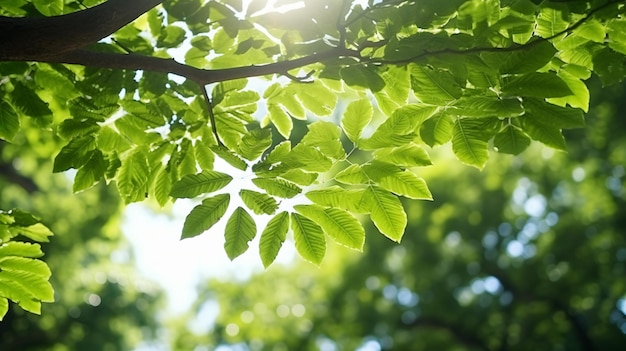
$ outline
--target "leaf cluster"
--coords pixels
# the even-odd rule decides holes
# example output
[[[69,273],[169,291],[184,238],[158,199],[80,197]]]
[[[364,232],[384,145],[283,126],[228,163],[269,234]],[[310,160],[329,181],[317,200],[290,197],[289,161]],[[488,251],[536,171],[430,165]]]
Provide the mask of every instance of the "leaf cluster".
[[[594,72],[606,85],[623,79],[626,48],[624,4],[618,1],[590,0],[573,2],[489,0],[421,1],[279,1],[273,5],[294,7],[285,13],[268,6],[270,2],[171,0],[113,34],[111,44],[99,43],[93,50],[168,59],[173,48],[184,49],[184,64],[215,75],[210,86],[149,70],[140,72],[49,64],[3,63],[0,138],[11,141],[19,134],[21,120],[27,116],[67,141],[54,160],[54,172],[76,169],[74,192],[86,190],[101,181],[114,182],[126,204],[152,198],[161,206],[178,198],[197,198],[200,202],[187,216],[182,233],[183,239],[199,235],[227,217],[225,249],[231,260],[244,252],[258,231],[252,214],[273,216],[261,234],[259,249],[265,267],[272,262],[291,230],[297,251],[306,259],[319,265],[325,253],[327,236],[342,245],[361,251],[365,233],[358,217],[367,215],[382,234],[394,241],[401,241],[408,220],[399,197],[431,201],[432,195],[418,169],[431,164],[428,149],[449,143],[460,162],[482,169],[488,161],[491,148],[506,154],[520,154],[533,140],[564,151],[563,129],[584,127],[583,113],[589,109],[589,91],[584,83]],[[246,173],[253,185],[233,193],[223,191],[235,177],[215,169],[217,158]],[[51,7],[35,8],[47,17],[70,9]],[[303,136],[297,127],[302,120],[308,126]],[[285,199],[298,203],[290,208],[281,207]],[[5,6],[4,12],[20,12]]]
[[[40,219],[28,213],[18,210],[0,211],[0,322],[8,311],[9,305],[9,300],[17,304],[26,311],[37,314],[41,314],[41,302],[54,302],[54,292],[49,280],[51,273],[46,263],[38,259],[44,255],[38,242],[49,242],[48,237],[53,235],[51,231],[41,223]],[[14,238],[20,235],[36,243],[15,241]]]

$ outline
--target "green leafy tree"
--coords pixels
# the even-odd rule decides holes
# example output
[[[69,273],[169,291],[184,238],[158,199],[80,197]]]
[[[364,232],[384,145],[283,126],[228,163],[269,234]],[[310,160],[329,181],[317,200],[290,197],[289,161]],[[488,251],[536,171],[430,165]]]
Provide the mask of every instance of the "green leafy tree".
[[[172,347],[185,350],[202,344],[210,349],[228,345],[247,350],[354,350],[366,345],[385,350],[622,350],[626,331],[626,284],[623,278],[626,259],[626,240],[624,233],[626,194],[626,134],[623,128],[613,128],[626,114],[625,86],[603,90],[588,119],[590,130],[568,133],[568,139],[574,141],[569,154],[555,153],[545,148],[534,148],[518,158],[494,157],[492,166],[481,172],[452,163],[445,169],[434,167],[427,170],[431,187],[439,196],[435,203],[405,202],[409,222],[403,244],[399,246],[373,234],[362,255],[356,255],[336,245],[330,247],[332,253],[318,270],[304,264],[273,267],[245,282],[212,281],[204,287],[196,305],[199,312],[219,304],[219,313],[214,323],[194,332],[181,328]],[[451,154],[438,154],[435,160],[449,160]],[[597,79],[592,86],[599,90]]]
[[[74,191],[82,191],[102,182],[114,182],[125,204],[152,198],[161,205],[181,197],[202,200],[188,215],[182,231],[182,238],[200,235],[224,217],[226,221],[226,253],[233,259],[248,249],[249,241],[261,231],[260,255],[265,266],[271,264],[290,230],[297,250],[306,260],[319,264],[325,255],[327,238],[361,251],[365,234],[355,216],[367,215],[380,232],[393,241],[401,241],[408,221],[401,198],[428,200],[432,199],[420,167],[430,165],[429,148],[450,142],[458,160],[482,170],[488,159],[490,146],[502,153],[519,154],[534,140],[557,149],[566,149],[562,130],[584,126],[583,112],[588,110],[589,93],[584,82],[594,73],[608,84],[623,79],[626,46],[623,0],[543,1],[517,0],[410,0],[354,1],[180,0],[36,1],[17,0],[0,5],[1,138],[13,142],[27,119],[66,141],[55,156],[53,172],[75,169]],[[233,178],[252,179],[252,183],[232,192],[227,186]],[[252,214],[272,216],[267,227],[258,229]],[[304,135],[294,134],[294,123],[308,122]]]

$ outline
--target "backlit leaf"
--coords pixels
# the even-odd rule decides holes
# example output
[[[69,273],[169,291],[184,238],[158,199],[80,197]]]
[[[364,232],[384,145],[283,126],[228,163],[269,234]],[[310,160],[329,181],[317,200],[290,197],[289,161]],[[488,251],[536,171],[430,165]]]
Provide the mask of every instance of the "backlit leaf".
[[[474,166],[479,169],[483,168],[488,158],[488,137],[485,133],[480,122],[475,120],[459,119],[454,125],[452,141],[452,147],[455,154],[461,162]]]
[[[363,189],[345,189],[338,186],[331,186],[323,189],[309,191],[305,194],[307,198],[318,205],[341,208],[354,213],[367,213],[367,209],[362,206],[362,199],[364,191]]]
[[[215,171],[204,171],[197,174],[191,174],[185,176],[177,182],[173,184],[170,196],[178,198],[194,198],[201,194],[213,192],[223,188],[232,181],[232,177],[223,173]]]
[[[371,120],[373,113],[373,109],[371,103],[368,99],[362,99],[351,102],[346,109],[342,118],[341,124],[345,133],[351,141],[356,142],[360,137],[363,130]]]
[[[566,82],[561,78],[555,74],[539,72],[534,72],[526,74],[514,76],[504,77],[503,82],[502,91],[508,95],[521,96],[527,96],[543,98],[562,97],[574,94],[568,86]]]
[[[425,166],[432,165],[431,159],[426,151],[421,147],[414,143],[410,143],[405,145],[397,147],[385,148],[374,151],[373,155],[374,159],[398,165],[399,166],[411,167],[418,166]]]
[[[150,171],[148,162],[142,149],[137,149],[125,159],[123,161],[117,177],[117,183],[119,192],[126,204],[144,200],[148,189],[148,185],[150,177]]]
[[[273,214],[276,210],[278,208],[278,204],[274,198],[266,194],[253,191],[245,189],[241,189],[239,194],[244,204],[256,214]]]
[[[11,105],[4,101],[0,101],[0,139],[11,141],[18,131],[20,127],[20,121],[18,116],[16,112]]]
[[[289,213],[285,212],[281,212],[272,218],[268,223],[261,235],[259,247],[260,256],[264,266],[266,268],[274,261],[284,241],[285,241],[287,232],[289,228],[290,218]]]
[[[291,198],[299,194],[302,190],[301,188],[294,184],[285,180],[274,178],[256,178],[251,180],[256,186],[266,191],[268,194],[284,198]]]
[[[330,207],[325,208],[317,205],[297,205],[293,207],[296,211],[312,220],[322,227],[325,233],[331,237],[340,244],[355,250],[362,251],[365,239],[365,233],[363,227],[357,219],[352,215],[344,210]]]
[[[309,219],[297,213],[291,213],[291,228],[294,234],[295,246],[298,252],[304,259],[313,263],[319,265],[325,255],[326,249],[326,242],[323,231],[318,225]]]
[[[518,128],[512,125],[508,125],[501,131],[495,135],[494,142],[494,146],[498,152],[516,155],[520,153],[526,149],[530,144],[531,140]]]
[[[375,186],[368,186],[363,195],[361,201],[361,206],[367,209],[370,214],[371,219],[380,232],[392,240],[399,242],[403,236],[405,228],[407,224],[407,217],[400,201],[395,195],[391,194],[387,191]]]
[[[256,235],[256,224],[252,218],[242,207],[238,207],[233,213],[226,224],[225,233],[225,241],[224,248],[229,258],[232,260],[247,251],[250,242]]]
[[[198,235],[209,229],[223,217],[228,207],[230,199],[230,194],[220,194],[213,197],[203,200],[201,205],[195,206],[187,216],[185,220],[182,232],[181,239],[190,238]]]

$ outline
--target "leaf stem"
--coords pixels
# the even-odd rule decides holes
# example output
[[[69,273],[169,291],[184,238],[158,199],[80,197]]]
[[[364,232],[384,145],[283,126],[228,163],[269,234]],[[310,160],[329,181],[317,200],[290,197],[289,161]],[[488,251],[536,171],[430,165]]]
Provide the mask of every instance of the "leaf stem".
[[[210,98],[208,95],[206,88],[204,85],[200,85],[205,101],[207,105],[212,131],[216,139],[218,146],[224,146],[218,134],[216,123],[215,114],[214,116],[213,107]]]

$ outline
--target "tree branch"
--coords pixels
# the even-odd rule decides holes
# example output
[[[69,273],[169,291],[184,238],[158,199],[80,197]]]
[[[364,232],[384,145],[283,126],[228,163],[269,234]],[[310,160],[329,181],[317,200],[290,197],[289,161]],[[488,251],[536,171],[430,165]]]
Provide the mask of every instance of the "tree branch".
[[[119,69],[142,70],[175,74],[189,79],[203,85],[235,79],[275,74],[282,74],[289,70],[302,67],[310,64],[341,57],[358,57],[358,51],[339,48],[332,48],[327,51],[291,60],[272,63],[268,64],[211,70],[200,69],[179,63],[172,59],[159,58],[134,54],[108,53],[79,50],[64,53],[54,56],[34,59],[38,62],[73,64],[106,68]]]
[[[0,61],[41,61],[47,57],[51,57],[66,52],[73,51],[98,41],[108,36],[134,20],[141,15],[162,2],[162,0],[109,0],[101,4],[88,9],[64,15],[49,17],[27,17],[23,18],[5,17],[0,17]]]

